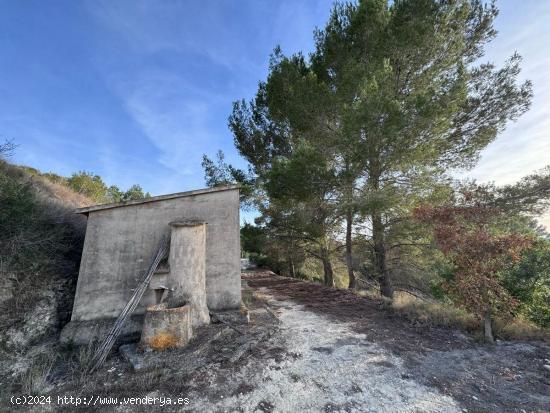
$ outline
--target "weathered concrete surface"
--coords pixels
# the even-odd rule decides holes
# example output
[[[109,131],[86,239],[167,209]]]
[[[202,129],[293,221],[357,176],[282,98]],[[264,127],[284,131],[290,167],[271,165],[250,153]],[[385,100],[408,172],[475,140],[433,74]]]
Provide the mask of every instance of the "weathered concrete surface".
[[[150,263],[162,236],[170,234],[169,222],[184,219],[195,219],[207,222],[206,233],[206,298],[208,307],[213,310],[238,309],[241,301],[240,275],[239,200],[239,187],[229,187],[216,190],[193,191],[188,194],[173,195],[160,197],[158,201],[132,202],[123,207],[110,206],[86,209],[81,211],[89,214],[85,241],[72,317],[72,321],[79,321],[117,317],[128,301]],[[148,290],[136,310],[136,314],[143,314],[147,306],[157,303],[154,290]]]
[[[95,340],[100,340],[106,337],[112,327],[115,320],[111,318],[80,321],[72,321],[65,326],[60,334],[59,341],[63,344],[85,345]],[[139,340],[142,328],[144,316],[141,314],[139,315],[134,315],[126,320],[124,324],[120,335],[117,340],[117,343],[126,343]]]
[[[191,319],[192,309],[189,304],[179,307],[171,308],[165,303],[147,307],[141,338],[141,344],[155,350],[161,350],[186,346],[192,336],[192,328]]]
[[[169,299],[176,300],[176,304],[187,303],[191,306],[191,319],[193,328],[210,323],[209,310],[207,306],[205,274],[206,240],[207,226],[204,222],[193,220],[171,222],[171,238],[169,259],[170,271],[167,282],[170,291]]]

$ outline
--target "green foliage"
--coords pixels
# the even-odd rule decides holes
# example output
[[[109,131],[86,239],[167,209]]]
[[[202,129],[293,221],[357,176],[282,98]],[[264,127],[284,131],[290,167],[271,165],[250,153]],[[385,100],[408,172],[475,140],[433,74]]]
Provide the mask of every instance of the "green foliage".
[[[99,203],[106,201],[106,196],[108,189],[101,177],[90,172],[80,171],[81,172],[71,174],[67,181],[69,188],[78,193],[82,194]]]
[[[541,170],[522,178],[519,182],[501,187],[496,189],[496,194],[494,203],[502,209],[512,212],[516,212],[536,214],[542,213],[550,207],[550,165]]]
[[[89,172],[81,171],[72,174],[70,178],[66,179],[66,183],[69,188],[88,197],[98,203],[119,202],[144,198],[151,196],[147,191],[145,194],[140,185],[134,184],[126,191],[121,191],[119,187],[115,185],[108,187],[100,176]]]
[[[4,227],[2,233],[5,238],[16,233],[16,229],[20,227],[24,224],[28,217],[34,217],[36,207],[30,184],[22,184],[16,179],[4,173],[0,174],[0,204],[3,206],[0,209],[0,222],[2,222]]]
[[[430,0],[408,1],[363,0],[355,3],[336,4],[325,27],[315,33],[315,49],[308,59],[301,53],[286,57],[278,46],[272,54],[267,79],[259,83],[255,98],[249,102],[236,101],[229,119],[237,150],[248,163],[254,203],[262,215],[258,221],[265,232],[264,254],[290,262],[282,251],[299,251],[329,264],[339,257],[344,241],[348,271],[362,266],[371,279],[384,283],[383,294],[392,295],[390,279],[397,284],[414,284],[427,290],[441,288],[440,270],[447,264],[441,252],[430,246],[432,236],[410,216],[415,208],[426,203],[436,207],[452,203],[455,195],[450,180],[444,173],[452,168],[467,168],[474,165],[480,153],[506,126],[529,108],[532,96],[532,83],[519,80],[521,57],[515,53],[499,68],[481,61],[485,47],[496,35],[493,22],[498,12],[494,5],[474,0],[439,2]],[[525,235],[533,232],[525,226],[527,218],[518,216],[517,212],[539,212],[548,204],[545,200],[550,192],[548,172],[528,177],[514,186],[488,188],[487,206],[506,207],[515,213],[499,218],[501,235],[521,227]],[[206,158],[203,164],[209,186],[234,180],[232,167],[218,154],[218,164]],[[447,271],[447,282],[453,276],[452,271]]]
[[[483,202],[498,208],[508,214],[512,220],[518,220],[518,217],[527,214],[531,216],[541,214],[550,207],[550,165],[524,177],[519,181],[515,183],[497,187],[494,183],[490,183],[481,185],[474,181],[465,182],[462,185],[461,191],[468,191],[474,187],[478,194],[483,196]]]
[[[220,149],[216,154],[216,161],[211,160],[207,155],[203,155],[202,162],[201,164],[203,168],[205,176],[205,180],[208,187],[227,186],[227,185],[238,184],[240,185],[240,195],[241,205],[246,208],[252,205],[253,179],[251,171],[247,173],[230,165],[225,162],[225,156]]]
[[[135,200],[144,198],[152,196],[147,192],[145,194],[144,192],[140,185],[134,184],[122,195],[122,201]]]
[[[250,261],[257,265],[259,267],[267,267],[273,270],[274,268],[276,272],[279,271],[280,273],[280,267],[278,263],[270,260],[270,257],[267,256],[259,253],[251,252],[253,253],[249,253],[249,257]]]
[[[433,297],[440,300],[444,300],[446,297],[446,292],[441,283],[436,282],[432,282],[430,286],[430,292]]]
[[[543,327],[550,327],[550,241],[539,237],[534,244],[523,256],[521,260],[510,268],[501,273],[502,281],[507,290],[520,301],[520,311],[526,315],[530,320]]]
[[[247,223],[245,223],[241,228],[240,232],[241,238],[241,248],[244,252],[249,253],[261,254],[264,250],[266,242],[266,235],[264,229],[260,227]]]
[[[548,285],[538,287],[534,289],[530,302],[526,303],[523,307],[526,314],[529,319],[538,325],[546,328],[550,327],[550,287]]]
[[[225,156],[220,149],[216,154],[216,162],[213,161],[205,155],[203,155],[202,164],[205,173],[205,177],[206,183],[208,187],[213,187],[232,184],[233,182],[233,177],[231,174],[231,167],[225,161]]]
[[[331,167],[326,157],[313,146],[305,144],[301,144],[295,149],[292,157],[288,158],[279,158],[274,160],[271,170],[266,175],[266,181],[265,188],[270,197],[281,202],[316,202],[325,198],[327,193],[335,186],[335,172]]]
[[[404,260],[396,261],[388,254],[393,244],[422,244],[423,240],[405,220],[415,206],[437,196],[446,185],[444,172],[450,167],[468,167],[474,164],[481,150],[489,144],[506,125],[528,109],[532,94],[530,82],[518,83],[520,57],[514,53],[502,68],[480,62],[485,45],[497,35],[492,26],[497,10],[478,1],[435,2],[430,0],[393,2],[365,0],[356,3],[336,4],[325,27],[315,33],[315,50],[307,60],[301,53],[286,57],[278,47],[273,51],[267,81],[260,82],[255,100],[235,102],[229,122],[238,151],[249,164],[254,177],[256,201],[266,225],[283,237],[294,236],[304,249],[327,260],[333,253],[330,246],[342,221],[346,222],[346,252],[350,255],[353,227],[370,221],[372,225],[373,270],[387,286],[390,272],[406,273]],[[419,253],[400,249],[418,261]],[[391,294],[391,288],[386,288],[384,293]]]
[[[21,169],[28,173],[29,175],[34,176],[38,176],[40,175],[40,171],[37,169],[32,167],[26,166],[21,166]]]
[[[107,189],[107,193],[106,196],[110,202],[116,203],[124,200],[124,192],[120,190],[119,186],[113,185]]]
[[[269,228],[262,226],[245,223],[241,230],[241,248],[251,261],[261,267],[267,267],[276,273],[288,276],[297,277],[304,261],[303,250],[298,246],[292,238],[280,237],[280,233],[273,231]]]
[[[49,173],[42,173],[41,176],[54,183],[66,186],[70,186],[68,184],[68,180],[67,178],[51,172],[47,172]]]

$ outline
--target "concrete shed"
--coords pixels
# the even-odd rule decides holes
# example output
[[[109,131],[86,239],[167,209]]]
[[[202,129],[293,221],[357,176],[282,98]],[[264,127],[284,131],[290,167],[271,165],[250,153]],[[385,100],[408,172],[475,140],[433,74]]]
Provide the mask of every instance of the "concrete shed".
[[[93,206],[77,209],[77,213],[87,215],[88,219],[84,245],[71,321],[65,328],[61,337],[62,341],[84,343],[98,335],[113,322],[133,294],[149,265],[163,236],[170,236],[172,223],[184,220],[196,220],[206,223],[205,277],[206,283],[206,304],[211,311],[220,311],[238,309],[241,303],[240,270],[239,195],[239,186],[225,186],[177,193],[118,203]],[[154,286],[162,283],[163,273],[170,272],[169,268],[164,267],[157,270],[153,277],[150,288],[143,297],[124,333],[132,334],[140,331],[143,315],[147,306],[158,303],[161,295]]]

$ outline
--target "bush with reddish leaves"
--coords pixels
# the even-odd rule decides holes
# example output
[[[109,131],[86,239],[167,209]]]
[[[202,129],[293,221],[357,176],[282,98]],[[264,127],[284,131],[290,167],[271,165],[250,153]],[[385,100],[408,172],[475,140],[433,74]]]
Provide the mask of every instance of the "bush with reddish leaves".
[[[443,287],[457,303],[485,321],[485,336],[488,341],[493,341],[491,318],[495,312],[501,317],[506,317],[512,314],[518,303],[501,284],[497,274],[511,264],[520,260],[523,252],[530,246],[533,240],[528,236],[515,233],[500,233],[494,230],[491,224],[501,215],[501,210],[483,202],[483,192],[475,191],[462,193],[456,204],[438,207],[423,205],[414,210],[415,219],[434,227],[434,241],[453,266],[453,277],[444,283]]]

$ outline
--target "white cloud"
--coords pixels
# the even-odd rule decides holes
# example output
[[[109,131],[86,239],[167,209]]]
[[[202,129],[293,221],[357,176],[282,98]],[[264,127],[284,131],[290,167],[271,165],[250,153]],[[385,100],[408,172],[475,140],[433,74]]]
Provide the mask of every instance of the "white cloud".
[[[117,93],[122,100],[127,111],[131,117],[141,128],[143,132],[160,151],[157,160],[163,165],[173,171],[173,175],[168,182],[159,183],[165,186],[170,186],[175,181],[183,181],[187,178],[197,181],[202,180],[202,171],[197,169],[200,165],[200,159],[202,155],[216,138],[211,131],[211,120],[208,110],[213,100],[199,94],[182,79],[169,73],[159,72],[140,76],[136,82],[127,82],[115,86]]]
[[[246,71],[251,74],[261,71],[262,64],[250,52],[250,39],[245,37],[240,27],[240,20],[230,18],[227,11],[239,12],[235,4],[208,2],[202,4],[185,2],[159,2],[140,0],[114,2],[110,1],[90,2],[88,8],[92,16],[106,28],[121,37],[132,52],[144,55],[152,55],[158,53],[192,53],[207,59],[213,64],[232,70]]]

